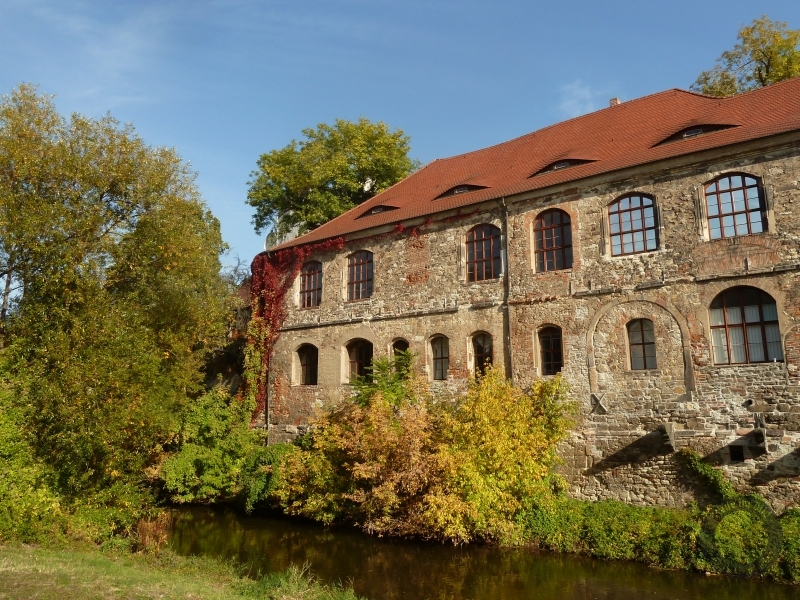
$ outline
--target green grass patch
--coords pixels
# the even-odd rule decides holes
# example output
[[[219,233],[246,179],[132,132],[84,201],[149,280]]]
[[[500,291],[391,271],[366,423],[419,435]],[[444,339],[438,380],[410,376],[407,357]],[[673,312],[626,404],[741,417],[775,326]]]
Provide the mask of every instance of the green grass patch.
[[[79,598],[87,600],[191,599],[196,600],[233,600],[244,599],[295,600],[357,600],[352,590],[320,584],[303,569],[293,567],[282,573],[256,577],[244,567],[237,568],[229,564],[205,558],[178,556],[168,550],[155,553],[104,552],[94,549],[54,549],[17,545],[0,546],[0,600],[35,599],[42,600],[62,600],[66,598]]]

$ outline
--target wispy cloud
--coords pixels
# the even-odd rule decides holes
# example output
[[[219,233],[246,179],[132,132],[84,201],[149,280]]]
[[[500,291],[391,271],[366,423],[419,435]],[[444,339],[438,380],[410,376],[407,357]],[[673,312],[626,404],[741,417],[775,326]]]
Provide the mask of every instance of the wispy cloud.
[[[39,22],[50,35],[50,40],[31,49],[30,60],[38,59],[38,65],[47,64],[53,72],[63,74],[70,82],[60,89],[60,93],[83,98],[102,97],[105,108],[112,108],[108,103],[110,96],[118,103],[149,101],[149,92],[137,88],[133,81],[154,64],[167,49],[169,27],[178,17],[176,7],[168,4],[143,3],[132,9],[110,6],[100,7],[94,2],[79,1],[64,3],[57,0],[36,0],[24,2],[11,0],[11,6],[18,14],[27,12],[31,19]]]
[[[560,93],[561,99],[558,107],[565,117],[571,118],[597,110],[603,107],[606,93],[605,90],[593,88],[579,79],[560,87]]]

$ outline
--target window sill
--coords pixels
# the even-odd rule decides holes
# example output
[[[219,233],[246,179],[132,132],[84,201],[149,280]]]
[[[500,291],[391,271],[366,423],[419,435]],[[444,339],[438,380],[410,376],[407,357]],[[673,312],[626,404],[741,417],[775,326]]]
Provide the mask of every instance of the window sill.
[[[533,276],[542,276],[542,277],[559,273],[572,273],[575,267],[566,267],[568,268],[557,269],[542,271],[538,271],[532,268],[531,272]]]
[[[606,260],[619,260],[630,259],[654,255],[664,252],[666,250],[662,247],[653,250],[640,252],[628,254],[614,255],[608,253],[603,255]]]
[[[784,365],[786,360],[781,360],[779,361],[765,361],[761,362],[741,363],[726,363],[720,364],[712,363],[711,367],[716,368],[720,368],[733,367],[737,368],[742,367],[758,367],[768,365]]]
[[[371,295],[370,297],[353,300],[346,300],[345,299],[344,304],[349,305],[364,303],[371,301],[373,297]]]

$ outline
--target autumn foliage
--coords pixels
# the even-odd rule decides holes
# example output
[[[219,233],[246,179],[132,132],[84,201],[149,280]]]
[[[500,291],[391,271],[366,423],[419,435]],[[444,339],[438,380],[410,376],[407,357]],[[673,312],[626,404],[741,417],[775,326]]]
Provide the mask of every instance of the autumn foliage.
[[[552,469],[556,462],[555,446],[568,433],[570,406],[566,401],[566,385],[560,378],[537,382],[527,392],[513,386],[498,369],[471,383],[466,394],[453,400],[432,396],[427,381],[412,375],[406,378],[384,359],[376,361],[373,383],[362,384],[354,401],[347,401],[318,417],[298,450],[289,454],[280,467],[280,482],[275,493],[286,512],[326,522],[348,521],[371,533],[422,537],[462,543],[477,539],[509,543],[522,535],[514,520],[520,512],[551,492],[560,484]]]

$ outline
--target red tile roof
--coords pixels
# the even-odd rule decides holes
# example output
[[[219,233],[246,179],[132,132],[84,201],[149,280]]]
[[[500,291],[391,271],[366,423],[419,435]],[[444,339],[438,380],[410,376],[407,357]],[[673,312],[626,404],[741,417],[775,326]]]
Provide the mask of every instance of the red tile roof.
[[[400,182],[359,206],[304,235],[275,247],[275,249],[328,239],[355,232],[559,184],[642,164],[800,129],[800,76],[771,86],[728,98],[714,98],[678,89],[669,90],[626,102],[556,124],[495,146],[448,158],[435,160]],[[733,127],[682,140],[658,145],[665,139],[686,128],[701,125],[729,125]],[[548,165],[566,159],[587,160],[591,162],[532,176]],[[436,199],[446,191],[465,183],[487,188]],[[368,210],[383,204],[398,208],[367,216]]]

